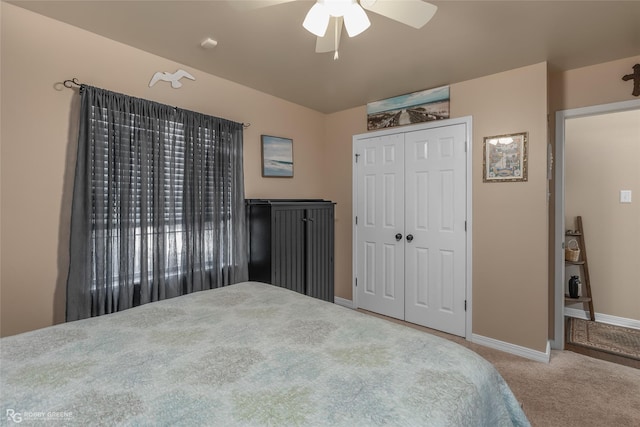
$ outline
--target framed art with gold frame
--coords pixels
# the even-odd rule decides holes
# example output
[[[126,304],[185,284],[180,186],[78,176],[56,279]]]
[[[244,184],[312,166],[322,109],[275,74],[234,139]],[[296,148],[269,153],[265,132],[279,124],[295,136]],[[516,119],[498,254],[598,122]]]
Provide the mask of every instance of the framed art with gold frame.
[[[523,182],[528,180],[528,132],[508,134],[485,137],[483,143],[483,182]]]

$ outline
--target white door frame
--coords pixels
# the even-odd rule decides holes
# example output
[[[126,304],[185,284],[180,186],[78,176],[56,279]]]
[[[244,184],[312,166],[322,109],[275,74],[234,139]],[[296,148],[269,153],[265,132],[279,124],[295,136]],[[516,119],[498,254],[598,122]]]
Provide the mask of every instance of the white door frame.
[[[564,282],[565,270],[564,255],[565,205],[565,120],[567,119],[640,109],[640,100],[626,101],[579,108],[563,110],[556,112],[555,157],[555,208],[554,259],[555,264],[554,279],[554,337],[551,341],[551,348],[560,350],[564,350]]]
[[[465,333],[465,338],[470,341],[472,337],[472,262],[472,237],[473,233],[472,208],[472,185],[473,181],[472,168],[473,151],[472,136],[472,115],[459,118],[442,120],[380,130],[353,136],[352,143],[352,210],[353,214],[352,259],[352,305],[354,309],[358,308],[356,283],[357,271],[357,228],[355,224],[358,197],[357,190],[357,169],[356,144],[359,139],[430,129],[447,126],[461,124],[466,124],[466,223],[467,227],[466,231],[466,299],[467,303]]]

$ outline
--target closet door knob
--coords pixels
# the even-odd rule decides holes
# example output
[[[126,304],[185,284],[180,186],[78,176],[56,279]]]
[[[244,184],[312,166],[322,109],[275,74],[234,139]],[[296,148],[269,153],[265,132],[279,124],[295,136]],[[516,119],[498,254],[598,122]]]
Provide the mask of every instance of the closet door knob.
[[[407,241],[410,242],[413,240],[414,236],[412,234],[408,234],[406,237]]]
[[[395,236],[396,241],[400,241],[402,239],[402,235],[401,233],[397,233]]]

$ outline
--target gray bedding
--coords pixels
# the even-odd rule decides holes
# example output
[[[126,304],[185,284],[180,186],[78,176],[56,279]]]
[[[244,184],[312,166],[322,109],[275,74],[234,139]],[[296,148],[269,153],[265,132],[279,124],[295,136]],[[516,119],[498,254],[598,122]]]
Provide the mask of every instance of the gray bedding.
[[[468,349],[438,337],[270,285],[248,282],[214,290],[205,291],[146,305],[109,315],[58,325],[0,340],[0,396],[3,426],[19,420],[21,425],[121,425],[305,426],[492,426],[530,425],[511,391],[492,365]]]

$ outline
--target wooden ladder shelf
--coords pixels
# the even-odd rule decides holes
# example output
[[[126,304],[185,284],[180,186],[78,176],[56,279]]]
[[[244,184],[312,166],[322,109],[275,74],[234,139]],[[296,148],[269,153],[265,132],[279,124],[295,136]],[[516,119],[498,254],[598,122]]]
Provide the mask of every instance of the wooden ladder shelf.
[[[583,294],[577,298],[570,298],[570,296],[565,293],[565,305],[570,304],[582,303],[583,306],[588,305],[589,316],[591,321],[595,321],[595,316],[590,281],[588,262],[583,225],[581,216],[576,216],[576,230],[566,232],[567,238],[575,238],[578,244],[580,250],[579,259],[576,261],[565,260],[565,265],[573,265],[578,266],[581,271],[580,278],[581,276],[583,287]]]

